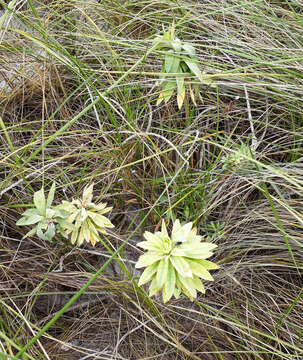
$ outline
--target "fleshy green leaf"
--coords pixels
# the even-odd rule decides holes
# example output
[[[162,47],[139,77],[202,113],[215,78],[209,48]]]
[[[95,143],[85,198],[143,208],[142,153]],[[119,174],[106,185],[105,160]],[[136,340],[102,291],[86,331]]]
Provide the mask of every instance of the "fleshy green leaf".
[[[155,277],[154,277],[151,283],[149,290],[149,295],[150,297],[153,296],[158,293],[161,289],[158,284]]]
[[[203,77],[201,72],[197,64],[198,63],[191,59],[186,59],[184,60],[187,65],[190,69],[198,78],[202,83],[203,81]]]
[[[170,299],[174,293],[175,288],[176,284],[176,277],[175,270],[170,261],[169,261],[168,265],[167,276],[165,284],[163,291],[163,302],[165,303],[170,300]]]
[[[171,256],[170,259],[172,264],[176,270],[181,276],[186,277],[192,277],[192,272],[189,265],[184,258],[180,257]]]
[[[90,202],[89,207],[97,211],[99,215],[100,214],[103,214],[108,212],[112,210],[112,207],[106,207],[107,204],[105,203],[101,203],[97,205],[93,203],[91,203]]]
[[[37,229],[37,226],[35,226],[35,227],[25,234],[22,239],[24,239],[35,234]]]
[[[80,211],[81,215],[80,220],[82,222],[84,222],[88,216],[88,214],[85,207],[82,207]]]
[[[47,240],[51,240],[55,235],[55,231],[56,231],[55,225],[54,223],[50,223],[47,229],[47,230],[44,235]]]
[[[191,300],[197,296],[196,289],[195,285],[192,278],[187,277],[183,277],[179,275],[179,278],[181,283],[184,288],[190,295]]]
[[[135,267],[138,268],[146,267],[147,266],[151,265],[155,262],[162,259],[164,256],[164,255],[154,252],[149,251],[149,252],[140,256],[138,262],[137,262]]]
[[[173,94],[176,88],[176,82],[174,81],[166,81],[163,86],[164,99],[165,103],[167,103]]]
[[[169,237],[166,226],[165,221],[166,220],[162,219],[161,228],[161,236],[164,237],[168,238]]]
[[[46,207],[49,208],[51,207],[54,197],[56,185],[54,181],[50,189],[47,200]]]
[[[55,213],[54,217],[57,218],[65,219],[66,218],[69,216],[69,212],[64,210],[55,209]]]
[[[157,251],[161,250],[161,243],[160,241],[150,240],[148,241],[146,241],[140,242],[136,244],[137,246],[146,250],[150,250]]]
[[[161,243],[161,238],[159,236],[148,231],[145,231],[143,235],[146,240],[149,241],[159,241],[157,242]]]
[[[202,293],[204,294],[205,293],[205,289],[200,279],[196,276],[194,276],[192,280],[193,280],[193,283],[196,289]]]
[[[181,287],[175,287],[174,292],[174,297],[177,299],[179,299],[181,292]]]
[[[21,215],[28,217],[32,215],[40,215],[40,214],[39,210],[35,208],[30,208],[32,209],[28,209]]]
[[[78,237],[79,229],[80,228],[75,227],[75,228],[72,233],[71,238],[71,243],[74,244],[76,243]]]
[[[91,212],[92,211],[87,211],[88,216],[89,216],[98,227],[103,228],[107,227],[108,228],[114,228],[114,226],[107,217],[104,216],[97,213]]]
[[[178,93],[180,93],[184,91],[185,93],[184,78],[183,76],[178,76],[176,77],[177,89]]]
[[[204,267],[205,269],[210,270],[215,270],[220,268],[220,266],[215,263],[212,262],[204,259],[191,259],[191,261],[194,261],[198,263]]]
[[[42,220],[44,218],[40,215],[37,215],[35,214],[28,217],[23,217],[17,221],[16,225],[21,226],[30,225],[35,224]]]
[[[83,231],[84,239],[87,240],[85,241],[89,243],[90,241],[90,236],[91,232],[87,223],[85,222],[82,226],[83,227]]]
[[[198,262],[192,261],[189,259],[186,261],[189,263],[192,273],[198,276],[203,279],[207,280],[212,281],[214,280],[210,273],[201,265]]]
[[[171,72],[171,69],[175,60],[175,56],[172,51],[173,50],[171,50],[167,52],[165,56],[165,72],[167,73]]]
[[[180,67],[179,68],[180,61],[180,57],[176,55],[174,56],[174,60],[170,70],[171,73],[182,73],[182,71]]]
[[[179,219],[176,219],[173,224],[172,233],[172,237],[173,235],[173,234],[181,228],[181,225]]]
[[[166,256],[165,258],[161,259],[159,263],[156,276],[156,280],[159,286],[159,287],[163,287],[164,284],[167,279],[168,265],[168,260]]]
[[[147,267],[143,272],[140,277],[140,278],[138,282],[138,286],[144,285],[145,284],[150,281],[156,272],[158,267],[158,262],[156,262],[150,266]]]
[[[36,207],[39,211],[41,215],[45,214],[46,206],[46,202],[44,192],[43,186],[40,190],[34,193],[34,203]]]
[[[172,251],[172,255],[177,256],[182,256],[195,258],[199,258],[200,255],[202,257],[200,258],[204,258],[202,256],[209,252],[213,249],[217,247],[217,245],[211,243],[203,242],[205,243],[195,242],[184,242],[184,243],[177,247]]]
[[[83,225],[80,229],[78,236],[77,243],[78,246],[81,246],[84,240],[84,232]]]
[[[100,241],[99,237],[94,233],[90,232],[90,241],[93,246],[95,246],[96,243]]]
[[[50,208],[46,208],[45,215],[47,219],[51,219],[54,218],[55,214],[56,214],[56,211],[55,210]]]
[[[38,237],[43,240],[48,240],[42,230],[42,227],[39,225],[42,223],[39,223],[37,227],[37,231],[36,232]]]
[[[177,96],[177,100],[178,108],[181,109],[185,98],[185,87],[179,92],[178,90]]]
[[[60,226],[61,228],[65,229],[74,230],[75,226],[74,228],[74,225],[64,219],[60,218],[57,218],[57,222]]]
[[[83,191],[83,196],[82,198],[84,202],[91,202],[92,200],[93,194],[93,190],[94,184],[92,184],[90,185],[85,187]]]

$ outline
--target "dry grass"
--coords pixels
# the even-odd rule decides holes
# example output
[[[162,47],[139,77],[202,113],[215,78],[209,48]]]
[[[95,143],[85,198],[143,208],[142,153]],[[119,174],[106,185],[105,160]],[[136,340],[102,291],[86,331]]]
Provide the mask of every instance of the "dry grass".
[[[303,178],[302,155],[303,124],[302,111],[303,67],[302,37],[303,9],[300,1],[183,1],[136,2],[112,0],[82,1],[19,1],[5,21],[0,34],[0,112],[3,122],[0,132],[0,210],[1,214],[0,269],[0,358],[39,359],[228,359],[270,360],[303,358],[302,329],[302,270],[303,266],[302,215]],[[210,235],[209,222],[225,222],[224,232],[213,237],[219,248],[212,260],[222,266],[215,274],[215,282],[206,284],[206,295],[201,295],[192,303],[183,297],[164,306],[158,297],[150,300],[136,286],[138,273],[133,266],[141,251],[135,246],[145,230],[155,228],[161,219],[172,216],[195,222],[201,234]],[[23,209],[32,202],[32,194],[43,185],[48,188],[54,179],[58,186],[55,202],[76,197],[87,183],[95,182],[95,197],[115,206],[109,217],[117,228],[106,238],[113,251],[119,250],[117,258],[104,265],[111,255],[103,246],[75,248],[60,239],[51,244],[34,237],[21,241],[27,230],[15,225]],[[145,57],[155,35],[171,24],[174,18],[179,38],[195,43],[201,68],[214,83],[200,87],[202,101],[195,108],[189,101],[179,112],[174,97],[166,104],[156,108],[157,86],[162,56],[154,52]],[[103,266],[107,267],[88,288],[22,355],[18,353],[92,277]],[[256,147],[254,159],[247,158],[237,167],[223,167],[224,156],[236,152],[235,144],[245,143]],[[125,268],[118,266],[118,256]]]

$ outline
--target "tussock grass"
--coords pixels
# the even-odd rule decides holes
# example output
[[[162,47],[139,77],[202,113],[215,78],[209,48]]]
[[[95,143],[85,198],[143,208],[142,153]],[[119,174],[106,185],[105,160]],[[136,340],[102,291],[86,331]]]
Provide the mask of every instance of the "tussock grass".
[[[31,1],[15,3],[9,11],[5,2],[1,2],[2,12],[6,11],[0,34],[0,126],[0,196],[1,226],[0,259],[0,357],[26,359],[253,359],[302,359],[302,270],[303,266],[302,217],[303,175],[302,160],[303,122],[302,113],[303,65],[303,8],[300,1],[169,1]],[[206,284],[206,295],[200,295],[194,303],[182,298],[163,305],[159,298],[148,299],[145,292],[136,285],[139,274],[133,267],[141,252],[136,246],[145,230],[153,230],[163,217],[195,222],[201,234],[211,236],[210,223],[225,222],[224,232],[214,238],[219,248],[212,260],[222,267],[215,274],[215,282]],[[87,183],[95,182],[95,197],[114,206],[110,217],[116,228],[106,239],[109,248],[87,246],[78,249],[63,241],[48,243],[34,237],[21,241],[27,230],[15,225],[24,207],[32,202],[32,194],[44,185],[47,190],[54,180],[57,184],[56,202],[78,196]],[[151,51],[153,38],[174,22],[179,39],[194,43],[206,82],[201,88],[201,98],[196,107],[188,100],[179,112],[174,95],[167,104],[155,107],[163,53]],[[225,165],[226,156],[236,155],[240,144],[245,144],[255,151],[240,155],[239,165]]]

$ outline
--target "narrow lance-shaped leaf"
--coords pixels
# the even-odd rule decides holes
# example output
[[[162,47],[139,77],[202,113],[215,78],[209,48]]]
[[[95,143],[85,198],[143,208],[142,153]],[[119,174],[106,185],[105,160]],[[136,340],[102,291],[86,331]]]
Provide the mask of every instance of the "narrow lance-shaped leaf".
[[[162,90],[161,93],[160,93],[156,103],[157,106],[161,104],[160,103],[164,100],[165,94]]]
[[[81,246],[84,240],[84,232],[83,225],[80,229],[77,241],[77,245],[80,246]]]
[[[158,267],[158,262],[155,262],[155,263],[147,267],[146,268],[141,275],[139,280],[138,282],[138,286],[144,285],[145,284],[150,281],[156,272]]]
[[[43,240],[48,240],[44,233],[42,229],[41,223],[40,222],[37,226],[37,230],[36,232],[38,237]]]
[[[163,287],[164,284],[167,280],[168,265],[168,261],[167,257],[162,259],[161,259],[159,263],[156,276],[156,280],[159,286],[159,287]]]
[[[56,231],[55,225],[54,223],[50,223],[47,229],[47,230],[44,235],[47,240],[51,240],[55,235],[55,231]]]
[[[163,218],[161,225],[161,229],[162,237],[167,237],[167,238],[169,237],[166,226],[164,219]]]
[[[193,280],[193,283],[196,289],[202,293],[204,294],[205,293],[205,289],[201,281],[198,277],[199,276],[194,276],[192,280]]]
[[[22,239],[24,239],[35,234],[37,230],[37,226],[35,226],[35,227],[25,234]]]
[[[161,286],[160,288],[157,282],[155,277],[154,277],[151,283],[149,290],[149,295],[150,297],[154,295],[159,291],[161,290]]]
[[[176,77],[177,89],[178,93],[182,92],[185,89],[184,84],[184,76],[178,76]],[[180,70],[179,72],[181,72]]]
[[[85,241],[89,243],[90,242],[91,232],[89,228],[89,226],[87,222],[85,222],[82,226],[83,230],[83,234]]]
[[[217,247],[217,245],[210,243],[205,242],[201,243],[199,242],[193,242],[187,243],[189,242],[184,242],[184,243],[177,247],[172,251],[172,255],[177,256],[182,256],[193,257],[197,255],[201,255],[201,256],[205,253],[210,251]]]
[[[181,285],[178,279],[177,273],[176,275],[175,273],[176,277],[176,286],[174,290],[174,296],[177,300],[180,296],[181,292]]]
[[[78,236],[79,232],[79,228],[77,227],[75,227],[72,233],[71,238],[71,243],[74,244],[76,243]]]
[[[46,206],[46,202],[44,192],[43,186],[40,190],[34,193],[34,203],[36,207],[39,211],[41,215],[43,215],[45,214]]]
[[[171,72],[171,70],[173,66],[175,60],[175,56],[172,51],[171,49],[170,52],[169,50],[165,56],[165,72],[167,73]]]
[[[190,260],[198,263],[204,267],[205,269],[210,270],[215,270],[220,268],[220,266],[213,262],[203,259],[192,259]]]
[[[181,276],[186,277],[192,277],[192,272],[188,263],[181,257],[179,257],[171,256],[170,259],[172,264],[176,270]]]
[[[102,227],[113,228],[114,226],[108,218],[104,216],[97,213],[91,211],[87,211],[87,215],[91,218],[96,225],[102,228]]]
[[[54,181],[50,189],[47,200],[46,207],[49,208],[51,207],[54,197],[56,185]]]
[[[93,193],[93,188],[94,184],[92,184],[90,185],[85,187],[83,191],[83,201],[87,202],[91,202],[92,201]]]
[[[167,103],[171,97],[176,88],[176,84],[175,80],[171,81],[166,81],[164,85],[163,84],[164,99],[165,103]]]
[[[197,296],[195,285],[192,279],[191,278],[179,276],[180,281],[185,290],[190,294],[191,298],[191,300]]]
[[[165,303],[170,300],[170,299],[174,293],[175,288],[176,284],[176,277],[175,270],[173,266],[169,260],[168,267],[167,276],[165,284],[163,291],[163,302]]]
[[[17,221],[16,225],[20,226],[31,225],[35,224],[42,220],[43,218],[42,216],[38,215],[32,215],[28,217],[23,217]]]
[[[180,56],[179,58],[176,54],[174,57],[174,60],[170,70],[170,73],[182,73],[182,71],[180,67],[179,68],[180,60]],[[176,74],[175,76],[177,76]]]
[[[161,259],[164,257],[162,254],[157,253],[147,252],[147,253],[140,256],[138,262],[137,262],[135,267],[138,268],[140,268],[148,266]]]
[[[32,216],[33,215],[40,215],[40,214],[39,210],[35,208],[30,208],[32,209],[28,209],[21,215],[28,217]]]
[[[192,261],[189,258],[187,261],[193,274],[194,274],[198,276],[203,279],[207,280],[212,281],[214,280],[210,273],[200,264],[198,262]]]
[[[189,84],[189,89],[191,98],[194,105],[197,106],[197,104],[195,100],[195,97],[191,84]]]
[[[158,241],[152,240],[154,241],[150,240],[148,241],[144,241],[137,243],[137,246],[146,250],[150,250],[159,251],[161,249],[161,245]]]
[[[178,108],[181,109],[185,98],[185,87],[179,92],[178,90],[177,96],[177,100]]]
[[[184,60],[187,65],[190,69],[198,78],[202,83],[203,81],[203,77],[201,72],[197,64],[194,60],[190,59],[186,59]]]

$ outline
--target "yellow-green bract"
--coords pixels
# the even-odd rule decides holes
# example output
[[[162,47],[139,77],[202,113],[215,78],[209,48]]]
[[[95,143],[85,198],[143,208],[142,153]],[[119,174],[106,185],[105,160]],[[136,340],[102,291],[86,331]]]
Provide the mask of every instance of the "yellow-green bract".
[[[173,224],[171,236],[169,236],[164,220],[162,222],[161,232],[152,233],[147,231],[144,234],[146,241],[140,242],[136,245],[148,251],[145,254],[141,255],[135,267],[140,268],[146,267],[139,280],[138,285],[140,286],[151,281],[149,292],[150,297],[162,290],[163,302],[169,301],[173,295],[178,298],[182,292],[192,300],[197,297],[197,291],[205,292],[201,279],[213,281],[213,278],[208,270],[219,269],[218,265],[205,259],[212,257],[213,251],[218,245],[207,242],[201,242],[202,236],[197,235],[197,229],[192,227],[192,222],[181,225],[178,219]]]

